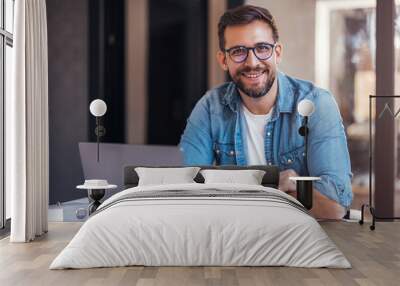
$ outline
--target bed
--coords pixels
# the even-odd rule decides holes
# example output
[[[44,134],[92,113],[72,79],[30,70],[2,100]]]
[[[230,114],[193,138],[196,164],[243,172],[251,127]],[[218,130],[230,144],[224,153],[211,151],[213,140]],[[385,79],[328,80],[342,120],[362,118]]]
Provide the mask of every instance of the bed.
[[[265,171],[261,185],[203,183],[204,179],[199,173],[195,179],[195,183],[142,186],[138,186],[138,176],[133,165],[124,168],[124,190],[107,199],[83,225],[75,236],[50,265],[50,269],[109,267],[136,265],[153,266],[272,266],[350,268],[350,264],[343,254],[330,239],[318,223],[296,199],[276,189],[279,182],[279,169],[273,166],[251,166],[245,167],[227,166],[221,167],[205,166],[201,169],[257,169]]]

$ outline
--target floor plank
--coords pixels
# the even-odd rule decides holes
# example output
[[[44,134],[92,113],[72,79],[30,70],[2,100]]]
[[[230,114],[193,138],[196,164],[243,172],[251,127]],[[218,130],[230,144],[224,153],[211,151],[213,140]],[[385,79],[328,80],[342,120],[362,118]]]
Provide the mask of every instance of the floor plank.
[[[0,285],[68,285],[125,285],[148,286],[178,286],[182,285],[205,286],[225,285],[230,286],[301,285],[309,286],[320,285],[340,285],[383,286],[398,285],[398,273],[400,273],[400,222],[379,222],[375,231],[370,231],[368,224],[361,226],[356,223],[336,222],[322,222],[321,225],[350,261],[353,269],[314,269],[279,267],[146,267],[142,266],[77,270],[65,270],[49,271],[48,267],[57,254],[63,249],[79,229],[83,223],[67,223],[49,223],[49,233],[31,243],[10,243],[8,238],[0,240]]]

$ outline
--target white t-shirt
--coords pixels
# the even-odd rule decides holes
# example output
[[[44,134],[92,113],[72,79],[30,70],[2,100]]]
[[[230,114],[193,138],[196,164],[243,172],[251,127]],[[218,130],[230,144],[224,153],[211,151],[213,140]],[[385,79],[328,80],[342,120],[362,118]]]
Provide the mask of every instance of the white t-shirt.
[[[242,104],[243,123],[246,131],[244,134],[245,142],[247,165],[266,165],[265,151],[264,149],[265,133],[265,129],[267,124],[271,117],[273,111],[273,107],[268,114],[262,115],[257,115],[252,113]]]

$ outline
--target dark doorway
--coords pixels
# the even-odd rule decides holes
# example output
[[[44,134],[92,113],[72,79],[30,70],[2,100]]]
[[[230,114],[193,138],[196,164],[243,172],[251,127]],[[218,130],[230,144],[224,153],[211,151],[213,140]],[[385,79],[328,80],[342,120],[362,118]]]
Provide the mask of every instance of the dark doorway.
[[[89,103],[94,99],[99,98],[105,101],[107,105],[107,112],[102,119],[106,132],[101,141],[107,142],[124,143],[125,138],[124,133],[124,28],[124,0],[89,0],[89,35],[90,39],[89,44]],[[89,135],[90,141],[96,141],[96,136],[94,132],[95,126],[95,119],[88,112],[89,120]]]
[[[198,99],[206,92],[207,86],[207,0],[149,0],[149,46],[148,95],[148,134],[147,143],[152,144],[159,144],[174,145],[178,143],[186,123],[187,118]]]
[[[227,0],[227,8],[229,9],[234,8],[238,6],[240,6],[244,4],[244,0]]]

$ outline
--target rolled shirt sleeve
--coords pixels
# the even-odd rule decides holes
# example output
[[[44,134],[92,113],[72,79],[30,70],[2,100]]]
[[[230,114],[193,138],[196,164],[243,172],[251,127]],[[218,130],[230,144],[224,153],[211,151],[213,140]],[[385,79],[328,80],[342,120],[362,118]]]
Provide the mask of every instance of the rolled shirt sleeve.
[[[351,185],[351,181],[352,175],[346,137],[338,106],[333,96],[328,92],[324,90],[318,89],[318,95],[314,96],[315,112],[310,116],[309,123],[308,160],[307,162],[310,175],[321,177],[321,180],[314,183],[315,188],[327,197],[336,201],[345,207],[349,207],[353,197]]]
[[[183,156],[183,161],[184,165],[209,165],[213,164],[214,160],[213,147],[211,135],[211,130],[210,109],[208,105],[209,104],[207,100],[208,93],[197,102],[188,119],[186,127],[181,137],[181,140],[179,145]]]

